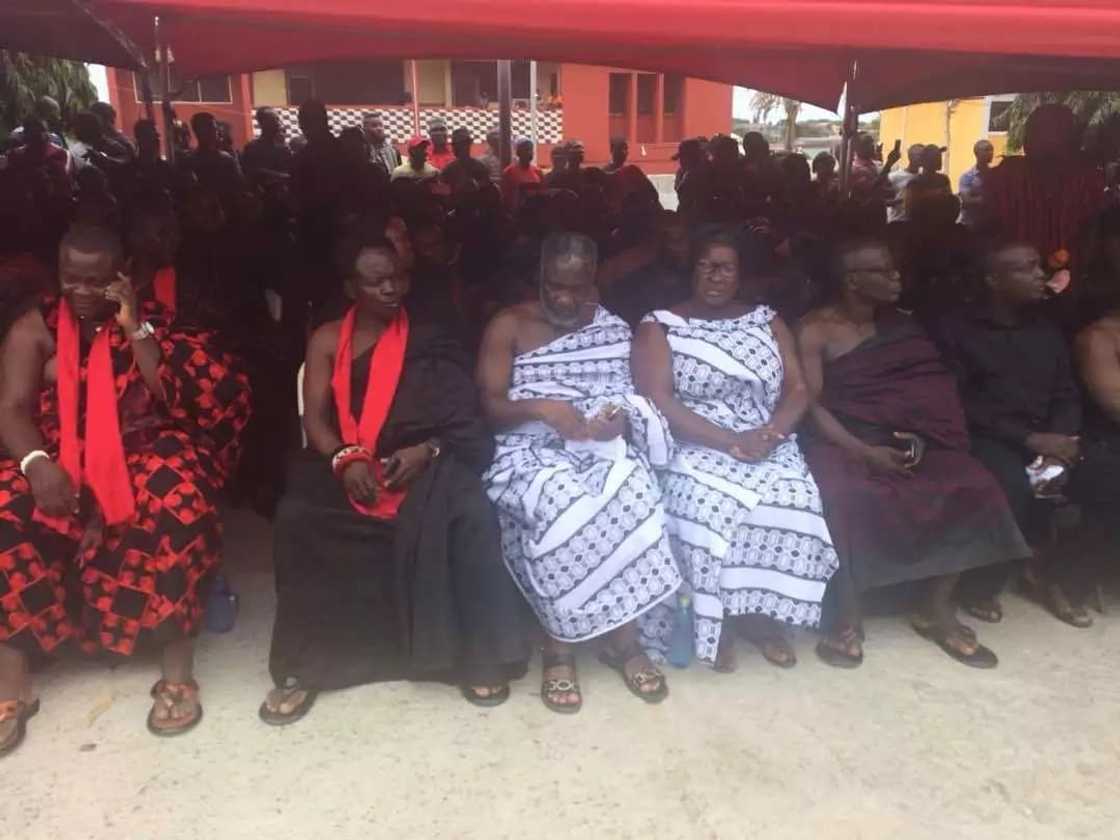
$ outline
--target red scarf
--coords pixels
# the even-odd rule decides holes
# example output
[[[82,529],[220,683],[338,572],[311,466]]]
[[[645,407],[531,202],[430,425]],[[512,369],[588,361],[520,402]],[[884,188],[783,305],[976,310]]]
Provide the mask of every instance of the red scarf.
[[[394,400],[402,371],[409,330],[408,316],[403,309],[378,339],[371,355],[369,379],[363,402],[360,421],[356,421],[351,410],[352,343],[357,307],[351,308],[342,321],[336,351],[332,383],[342,440],[346,444],[358,444],[375,456],[373,468],[379,491],[372,507],[350,499],[352,506],[363,514],[382,519],[394,519],[406,494],[404,490],[389,490],[384,487],[382,465],[376,458],[376,445]]]
[[[177,274],[173,265],[159,269],[156,273],[153,282],[153,291],[155,300],[165,307],[174,316],[177,306]]]
[[[84,435],[84,470],[82,460],[82,440],[78,432],[80,364],[80,342],[78,324],[64,298],[59,305],[57,336],[57,385],[61,433],[60,462],[76,486],[89,485],[101,508],[106,524],[113,525],[129,521],[135,513],[135,502],[121,438],[117,396],[109,335],[116,325],[110,324],[101,329],[94,339],[89,353],[86,390],[86,413]]]

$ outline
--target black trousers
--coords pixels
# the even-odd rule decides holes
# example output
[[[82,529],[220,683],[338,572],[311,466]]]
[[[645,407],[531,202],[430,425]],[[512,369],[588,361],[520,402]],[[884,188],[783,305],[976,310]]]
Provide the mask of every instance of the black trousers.
[[[1098,577],[1103,563],[1107,564],[1120,551],[1120,529],[1117,524],[1117,513],[1120,509],[1120,448],[1088,440],[1083,446],[1083,462],[1075,469],[1068,486],[1069,496],[1085,509],[1085,522],[1072,537],[1042,558],[1047,580],[1059,585],[1073,603],[1084,602]],[[1027,539],[1035,544],[1045,538],[1054,510],[1052,503],[1034,499],[1025,468],[1035,457],[1019,447],[990,438],[974,437],[972,447],[973,455],[987,467],[1005,492],[1013,514]],[[958,591],[961,601],[966,603],[994,599],[1003,590],[1014,571],[1015,563],[1005,563],[967,572],[962,576]]]

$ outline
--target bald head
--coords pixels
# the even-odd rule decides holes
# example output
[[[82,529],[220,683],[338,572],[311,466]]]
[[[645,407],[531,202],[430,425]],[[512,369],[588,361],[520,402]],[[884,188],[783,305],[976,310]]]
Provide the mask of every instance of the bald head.
[[[571,327],[579,324],[587,309],[596,301],[596,287],[595,283],[598,259],[597,247],[594,241],[585,235],[574,233],[559,233],[548,237],[542,245],[541,264],[541,301],[547,319],[558,327]]]

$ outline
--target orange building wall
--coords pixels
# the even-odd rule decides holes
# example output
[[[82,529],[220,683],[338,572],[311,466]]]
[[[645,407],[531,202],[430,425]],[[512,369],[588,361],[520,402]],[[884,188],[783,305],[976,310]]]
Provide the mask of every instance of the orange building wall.
[[[252,137],[252,116],[251,77],[245,73],[230,76],[231,102],[223,103],[196,103],[174,102],[173,106],[178,118],[188,124],[193,115],[200,112],[210,112],[219,120],[230,124],[234,148],[241,149]],[[118,113],[118,127],[131,137],[135,121],[146,117],[144,104],[138,100],[133,74],[128,71],[107,68],[107,80],[111,95],[110,99]],[[155,116],[157,125],[162,137],[168,136],[164,124],[159,101],[155,105]]]

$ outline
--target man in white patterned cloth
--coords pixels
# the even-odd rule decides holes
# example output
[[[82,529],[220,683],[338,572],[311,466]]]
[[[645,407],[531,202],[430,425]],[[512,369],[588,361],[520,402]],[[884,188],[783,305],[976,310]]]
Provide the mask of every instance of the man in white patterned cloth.
[[[568,233],[549,236],[542,248],[539,300],[516,305],[498,314],[487,329],[479,356],[478,378],[485,409],[497,434],[497,452],[483,482],[499,513],[505,561],[548,636],[543,655],[542,700],[553,711],[573,714],[583,704],[570,644],[606,636],[601,660],[620,673],[631,692],[648,703],[660,702],[669,694],[666,678],[649,660],[641,644],[656,635],[656,627],[643,634],[640,625],[662,621],[651,613],[677,590],[682,579],[667,540],[660,490],[651,468],[668,463],[672,445],[666,422],[650,402],[635,394],[629,368],[631,332],[626,323],[596,304],[597,251],[594,242],[584,235]]]

